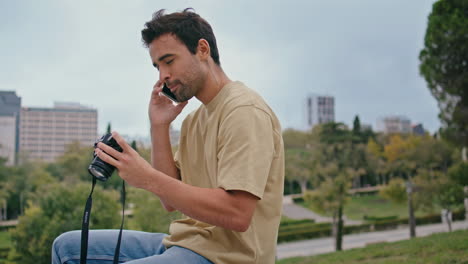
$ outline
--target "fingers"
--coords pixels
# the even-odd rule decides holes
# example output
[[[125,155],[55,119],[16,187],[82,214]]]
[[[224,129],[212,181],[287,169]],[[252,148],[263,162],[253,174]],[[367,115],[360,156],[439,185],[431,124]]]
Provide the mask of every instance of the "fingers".
[[[129,152],[127,151],[132,150],[134,149],[130,147],[124,139],[124,138],[119,135],[116,131],[113,131],[112,134],[113,137],[117,142],[123,150],[123,152]]]
[[[112,165],[117,168],[121,167],[119,161],[112,157],[101,149],[100,148],[96,148],[95,151],[96,155],[102,160],[107,163]],[[102,145],[109,147],[107,145],[100,143],[97,145]]]
[[[167,103],[172,103],[172,101],[164,96],[162,93],[162,86],[158,87],[157,84],[153,87],[153,90],[151,96],[151,103],[153,104],[157,104],[162,102]]]
[[[162,80],[158,80],[154,86],[153,85],[153,89],[160,88],[162,88],[164,83],[164,81]]]
[[[121,160],[122,153],[121,153],[113,148],[101,142],[99,142],[97,146],[99,149],[103,151],[108,155],[117,160]]]

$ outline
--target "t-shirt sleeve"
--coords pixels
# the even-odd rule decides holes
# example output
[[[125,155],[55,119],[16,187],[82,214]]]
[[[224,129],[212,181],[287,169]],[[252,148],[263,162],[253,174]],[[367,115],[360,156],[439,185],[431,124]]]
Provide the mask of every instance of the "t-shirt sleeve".
[[[179,150],[178,149],[174,155],[174,160],[175,166],[178,167],[176,168],[180,170],[180,164],[179,160],[180,160],[179,154]]]
[[[228,190],[240,190],[248,192],[262,199],[274,154],[274,146],[272,122],[270,116],[264,111],[253,106],[243,106],[235,109],[221,122],[218,137],[218,187]]]

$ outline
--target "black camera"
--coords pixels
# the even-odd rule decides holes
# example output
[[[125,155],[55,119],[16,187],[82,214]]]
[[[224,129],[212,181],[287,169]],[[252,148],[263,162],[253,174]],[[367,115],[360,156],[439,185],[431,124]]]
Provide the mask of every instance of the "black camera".
[[[115,167],[103,161],[94,153],[94,158],[88,168],[89,173],[98,179],[102,181],[107,181],[108,178],[110,178],[115,169]],[[111,133],[104,134],[96,143],[95,141],[94,148],[97,148],[97,144],[100,142],[107,145],[120,152],[123,151],[116,141],[113,137]]]

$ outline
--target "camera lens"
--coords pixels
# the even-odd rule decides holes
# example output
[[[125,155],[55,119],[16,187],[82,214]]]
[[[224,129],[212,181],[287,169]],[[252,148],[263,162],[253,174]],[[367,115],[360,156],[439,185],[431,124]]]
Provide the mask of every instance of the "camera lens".
[[[94,153],[94,158],[88,168],[89,173],[98,179],[102,181],[106,181],[109,177],[110,178],[115,169],[115,167],[105,162],[98,157]],[[120,152],[122,152],[122,149],[115,140],[112,136],[112,134],[108,133],[100,138],[94,145],[95,149],[96,148],[98,143],[101,142],[107,145]]]

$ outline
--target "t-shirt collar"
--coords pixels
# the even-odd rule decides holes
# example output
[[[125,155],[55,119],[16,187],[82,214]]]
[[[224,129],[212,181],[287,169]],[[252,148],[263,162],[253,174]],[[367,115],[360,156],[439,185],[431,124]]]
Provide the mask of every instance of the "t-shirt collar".
[[[219,104],[223,102],[223,98],[225,98],[229,91],[238,81],[231,81],[223,86],[216,96],[206,105],[205,106],[208,111],[209,112],[210,112],[214,111]]]

